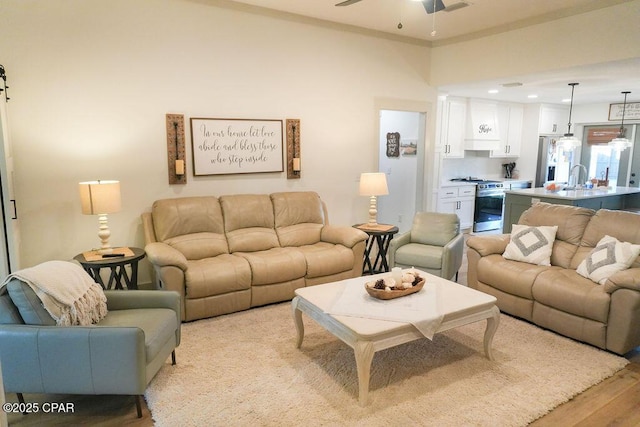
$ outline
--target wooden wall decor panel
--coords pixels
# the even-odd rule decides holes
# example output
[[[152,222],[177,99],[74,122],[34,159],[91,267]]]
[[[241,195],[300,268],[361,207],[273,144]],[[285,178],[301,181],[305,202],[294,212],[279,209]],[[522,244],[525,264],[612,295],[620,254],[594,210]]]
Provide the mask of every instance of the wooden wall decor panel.
[[[169,184],[187,184],[187,172],[185,144],[185,140],[184,115],[180,114],[166,114],[167,151],[168,165],[168,174]],[[176,161],[180,159],[183,170],[181,175],[178,174],[177,167],[180,163]]]
[[[301,166],[300,159],[301,161],[300,142],[300,119],[286,119],[286,124],[287,170],[287,179],[299,179],[301,176]],[[295,170],[294,164],[296,165],[298,170]]]

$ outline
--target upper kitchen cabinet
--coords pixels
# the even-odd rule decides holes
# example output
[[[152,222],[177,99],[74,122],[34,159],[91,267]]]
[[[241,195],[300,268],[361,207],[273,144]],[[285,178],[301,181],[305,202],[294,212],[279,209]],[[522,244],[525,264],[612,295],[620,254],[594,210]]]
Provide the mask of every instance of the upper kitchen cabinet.
[[[568,107],[552,105],[541,105],[540,110],[539,130],[539,134],[544,135],[558,135],[566,133],[569,117],[569,109]]]
[[[450,98],[445,101],[442,106],[441,128],[440,139],[440,151],[442,156],[448,158],[460,158],[464,157],[464,137],[467,105],[465,99],[460,99]]]
[[[500,126],[498,116],[498,110],[495,102],[471,99],[468,101],[467,114],[467,119],[465,141],[465,150],[497,150],[500,146]]]
[[[490,152],[490,157],[498,158],[519,157],[521,153],[522,137],[523,127],[524,109],[522,105],[516,104],[497,104],[497,110],[500,135],[499,148]]]

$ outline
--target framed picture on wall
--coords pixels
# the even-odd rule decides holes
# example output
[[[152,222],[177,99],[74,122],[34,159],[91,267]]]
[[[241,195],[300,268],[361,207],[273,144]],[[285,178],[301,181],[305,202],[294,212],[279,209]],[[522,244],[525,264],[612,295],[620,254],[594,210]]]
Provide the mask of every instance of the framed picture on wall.
[[[400,133],[398,132],[390,132],[386,134],[386,157],[399,157]]]
[[[280,172],[284,171],[283,160],[283,120],[256,119],[190,118],[194,176],[274,172]]]
[[[403,156],[416,156],[417,154],[417,139],[403,139],[401,142],[401,151]]]
[[[622,103],[618,103],[610,104],[608,121],[620,121],[622,118],[623,108],[624,110],[625,120],[631,119],[636,120],[640,119],[640,102],[628,102],[626,106]]]

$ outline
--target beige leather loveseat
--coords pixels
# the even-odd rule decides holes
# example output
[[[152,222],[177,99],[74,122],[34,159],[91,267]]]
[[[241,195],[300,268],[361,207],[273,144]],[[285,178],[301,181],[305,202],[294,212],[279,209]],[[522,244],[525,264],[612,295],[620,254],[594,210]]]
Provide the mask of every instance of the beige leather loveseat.
[[[142,215],[147,255],[154,268],[156,284],[159,288],[177,291],[181,295],[183,320],[192,320],[220,315],[271,303],[292,299],[297,288],[359,276],[362,272],[366,233],[349,226],[329,226],[326,207],[316,192],[282,192],[271,194],[251,194],[165,199],[154,202],[151,211]]]
[[[473,236],[468,239],[468,286],[496,297],[501,310],[567,336],[622,355],[640,345],[640,260],[636,257],[630,268],[614,273],[600,285],[575,271],[579,266],[605,236],[612,236],[620,241],[640,244],[640,215],[623,211],[612,211],[603,209],[596,211],[584,208],[538,203],[524,212],[518,223],[530,226],[558,226],[551,254],[550,266],[536,265],[504,258],[503,253],[510,240],[510,235],[495,235]],[[600,256],[613,254],[605,251]]]

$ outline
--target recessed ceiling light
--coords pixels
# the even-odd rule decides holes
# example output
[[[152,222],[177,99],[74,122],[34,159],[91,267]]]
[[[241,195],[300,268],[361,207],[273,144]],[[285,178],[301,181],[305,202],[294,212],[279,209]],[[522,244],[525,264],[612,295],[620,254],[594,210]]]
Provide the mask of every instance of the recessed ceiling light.
[[[531,94],[527,96],[528,98],[533,99],[537,98],[539,96],[535,94]]]
[[[565,98],[564,100],[563,98],[561,102],[565,103],[569,103],[571,100],[571,98]]]
[[[491,89],[487,91],[489,92],[487,93],[492,94],[496,94],[500,92],[496,89]]]

